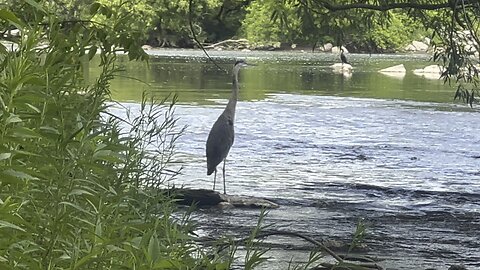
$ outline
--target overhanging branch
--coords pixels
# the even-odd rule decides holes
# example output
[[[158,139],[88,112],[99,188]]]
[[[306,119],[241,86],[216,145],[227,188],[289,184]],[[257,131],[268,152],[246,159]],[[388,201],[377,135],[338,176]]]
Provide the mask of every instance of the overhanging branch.
[[[354,9],[366,9],[378,11],[386,11],[394,9],[406,9],[429,10],[436,10],[448,8],[453,9],[455,8],[466,7],[473,5],[472,1],[447,1],[439,3],[426,3],[404,2],[395,2],[387,4],[381,5],[362,3],[340,4],[333,4],[328,1],[317,1],[316,4],[328,10],[333,12],[338,11],[342,11]]]

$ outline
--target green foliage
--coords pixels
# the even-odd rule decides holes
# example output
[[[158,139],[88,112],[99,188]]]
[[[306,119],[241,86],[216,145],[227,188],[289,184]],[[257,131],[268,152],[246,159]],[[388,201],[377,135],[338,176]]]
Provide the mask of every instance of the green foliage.
[[[46,6],[27,0],[25,5],[16,10],[1,9],[0,16],[3,25],[13,25],[21,30],[21,36],[13,41],[17,48],[11,51],[1,44],[0,62],[0,269],[172,269],[201,268],[208,263],[210,270],[224,263],[223,259],[207,260],[208,253],[196,254],[199,249],[187,234],[190,227],[188,216],[178,219],[173,218],[172,199],[158,190],[170,176],[167,165],[172,154],[175,141],[181,131],[176,128],[176,121],[172,114],[174,101],[170,104],[165,100],[155,104],[144,101],[137,116],[121,119],[110,115],[109,94],[110,82],[119,70],[116,61],[118,51],[125,51],[131,59],[145,59],[135,34],[122,26],[131,26],[127,17],[116,16],[110,8],[99,3],[93,3],[89,11],[92,18],[100,14],[111,20],[109,25],[87,21],[64,22]],[[102,72],[95,81],[89,82],[84,77],[90,61],[98,52]],[[148,148],[153,146],[157,147],[153,152]]]
[[[285,42],[292,41],[296,38],[294,29],[297,22],[293,16],[294,9],[290,5],[285,5],[279,1],[259,0],[255,0],[246,8],[247,14],[242,24],[242,31],[244,36],[251,42],[263,44],[270,44],[278,42]]]
[[[264,256],[268,251],[268,249],[263,248],[259,245],[262,243],[263,239],[257,239],[262,230],[266,229],[266,225],[263,225],[263,221],[267,213],[264,208],[260,214],[256,227],[252,231],[250,235],[245,244],[246,250],[245,258],[244,263],[245,267],[243,268],[246,270],[253,270],[257,266],[267,261],[267,257]]]
[[[366,29],[366,31],[361,34],[357,34],[353,36],[352,41],[353,43],[357,43],[359,47],[365,47],[367,43],[372,47],[371,50],[381,52],[403,50],[412,40],[422,40],[423,37],[430,35],[424,28],[420,22],[409,16],[405,13],[401,11],[397,11],[395,12],[389,12],[388,17],[388,21],[385,23],[375,23],[371,29]]]

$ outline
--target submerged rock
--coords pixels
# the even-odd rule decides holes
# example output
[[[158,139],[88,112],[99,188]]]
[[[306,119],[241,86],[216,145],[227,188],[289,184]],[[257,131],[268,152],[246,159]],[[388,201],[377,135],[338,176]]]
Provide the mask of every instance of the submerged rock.
[[[398,64],[400,65],[397,65],[390,67],[379,70],[379,72],[384,73],[406,73],[406,70],[404,65],[402,64]]]
[[[405,77],[406,71],[406,70],[403,64],[399,64],[401,65],[397,65],[380,70],[378,71],[381,73],[390,77],[392,77],[402,79]]]
[[[413,72],[414,74],[418,76],[422,76],[428,79],[440,79],[442,72],[443,74],[444,69],[442,66],[436,65],[430,65],[422,69],[415,69]]]

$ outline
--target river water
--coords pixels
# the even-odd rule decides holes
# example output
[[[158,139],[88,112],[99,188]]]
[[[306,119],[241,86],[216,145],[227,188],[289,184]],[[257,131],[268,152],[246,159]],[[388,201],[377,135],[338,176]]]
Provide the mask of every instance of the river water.
[[[337,61],[338,56],[331,54],[292,52],[210,52],[222,67],[229,69],[235,58],[242,58],[257,66],[240,71],[241,88],[235,124],[236,138],[227,160],[227,193],[263,197],[278,203],[280,208],[269,211],[265,221],[272,228],[298,232],[337,246],[348,246],[358,220],[363,219],[368,229],[362,253],[384,259],[380,264],[389,269],[446,269],[453,264],[463,264],[469,269],[480,269],[480,151],[479,110],[452,101],[454,89],[441,81],[415,76],[411,70],[429,65],[427,55],[348,55],[355,69],[350,77],[334,73],[329,66]],[[195,188],[212,188],[213,177],[206,177],[205,143],[211,126],[222,111],[230,94],[231,77],[208,62],[201,51],[154,50],[150,65],[124,62],[126,74],[150,83],[153,94],[163,96],[172,91],[178,93],[180,103],[176,108],[179,124],[189,126],[177,145],[176,162],[183,167],[182,174],[175,179],[175,184]],[[216,236],[227,234],[244,238],[257,222],[259,211],[240,209],[205,209],[194,214],[202,234]],[[267,269],[286,269],[289,261],[307,255],[310,246],[298,240],[277,237],[270,240],[274,244]],[[146,85],[121,77],[112,84],[113,96],[127,107],[135,107]],[[378,73],[378,69],[404,63],[408,73],[403,77],[391,77]]]

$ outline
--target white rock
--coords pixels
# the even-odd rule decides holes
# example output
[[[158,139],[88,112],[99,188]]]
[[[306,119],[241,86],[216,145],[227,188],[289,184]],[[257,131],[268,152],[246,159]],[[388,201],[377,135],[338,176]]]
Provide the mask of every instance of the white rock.
[[[399,64],[394,66],[382,69],[378,72],[385,73],[406,73],[406,70],[404,65],[403,64]]]
[[[416,47],[414,45],[410,44],[405,47],[405,51],[416,51]]]
[[[351,73],[352,71],[352,66],[350,64],[336,63],[330,66],[332,68],[334,73],[343,74],[347,73]]]
[[[340,53],[341,49],[343,49],[344,53],[349,53],[347,49],[343,46],[340,47],[336,46],[332,48],[331,51],[333,53]]]
[[[351,71],[346,71],[341,73],[345,79],[350,79],[352,76],[353,75]]]
[[[323,50],[326,52],[330,52],[332,50],[333,46],[331,43],[327,43],[323,45]]]
[[[444,70],[444,67],[437,65],[430,65],[424,68],[423,67],[423,72],[426,73],[442,74]]]
[[[431,39],[427,37],[424,38],[424,43],[428,45],[430,45],[431,41]]]
[[[422,51],[426,52],[428,49],[428,45],[422,42],[418,41],[413,41],[412,44],[416,49],[418,51]]]
[[[415,75],[422,76],[428,79],[440,79],[442,72],[443,74],[444,69],[442,66],[436,65],[430,65],[422,69],[415,69],[413,72]]]

